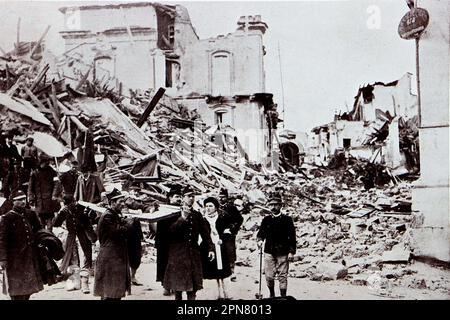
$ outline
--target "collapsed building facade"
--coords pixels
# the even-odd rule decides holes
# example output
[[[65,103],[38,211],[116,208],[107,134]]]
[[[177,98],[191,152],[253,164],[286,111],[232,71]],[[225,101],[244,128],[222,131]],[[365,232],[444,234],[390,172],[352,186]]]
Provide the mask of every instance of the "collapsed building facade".
[[[327,166],[336,152],[343,151],[356,158],[366,159],[373,163],[381,163],[392,169],[394,174],[404,174],[410,172],[418,173],[419,169],[418,112],[417,96],[411,92],[411,74],[407,73],[400,79],[387,84],[378,82],[359,88],[352,110],[343,114],[336,115],[334,121],[325,125],[314,128],[312,132],[310,151],[310,162]]]
[[[60,33],[64,39],[66,51],[64,61],[56,72],[75,84],[82,77],[97,79],[125,95],[129,90],[148,91],[155,93],[158,88],[165,88],[168,95],[190,110],[199,114],[208,128],[210,134],[218,133],[225,140],[231,141],[228,147],[234,149],[243,157],[251,162],[264,164],[268,169],[276,164],[277,155],[273,155],[276,121],[272,121],[273,102],[271,94],[265,93],[264,51],[263,36],[267,28],[260,16],[244,16],[239,19],[237,30],[229,35],[200,40],[191,23],[187,9],[179,5],[172,6],[155,3],[129,3],[113,5],[95,5],[60,8],[64,15],[67,29]],[[67,67],[67,60],[80,62]]]

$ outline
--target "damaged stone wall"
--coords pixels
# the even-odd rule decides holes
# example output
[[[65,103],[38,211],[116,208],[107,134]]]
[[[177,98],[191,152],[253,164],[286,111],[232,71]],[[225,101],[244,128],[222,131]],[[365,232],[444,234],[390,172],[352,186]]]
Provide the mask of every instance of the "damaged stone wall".
[[[369,160],[373,163],[381,163],[394,170],[396,174],[417,173],[420,169],[418,158],[418,132],[417,128],[418,114],[417,96],[411,93],[411,74],[407,73],[400,79],[387,84],[377,82],[372,85],[367,85],[359,89],[355,98],[354,109],[349,113],[335,115],[335,121],[313,129],[308,161],[311,163],[327,165],[337,152],[346,149],[351,156]]]
[[[66,21],[78,17],[75,23],[66,22],[67,30],[60,32],[65,41],[66,52],[68,57],[78,56],[85,61],[92,61],[101,54],[110,58],[97,61],[95,67],[99,69],[106,69],[106,74],[96,75],[100,79],[105,78],[111,80],[110,85],[119,89],[119,81],[122,82],[124,93],[128,88],[145,90],[149,88],[156,88],[165,85],[165,58],[158,46],[158,41],[161,37],[158,32],[158,21],[155,8],[149,3],[111,5],[101,6],[97,5],[61,8],[60,10],[65,16]],[[92,79],[94,71],[92,69],[88,78]],[[82,70],[83,75],[88,71]]]
[[[156,3],[140,3],[99,6],[85,6],[61,9],[68,19],[77,11],[80,16],[78,29],[62,31],[62,35],[66,42],[67,59],[77,59],[81,61],[95,61],[91,64],[77,64],[68,69],[65,61],[59,61],[64,67],[59,73],[65,75],[69,83],[72,79],[74,86],[83,76],[91,80],[95,78],[127,95],[129,88],[144,90],[162,87],[167,88],[167,94],[189,108],[193,106],[204,120],[207,126],[228,126],[236,130],[235,135],[243,142],[243,146],[252,162],[263,162],[267,157],[271,158],[272,143],[268,136],[263,105],[256,99],[252,99],[252,94],[265,92],[263,36],[268,26],[258,16],[244,16],[239,19],[236,31],[225,36],[200,40],[196,34],[186,9],[180,5],[168,6]],[[102,24],[94,26],[97,20],[103,20]],[[100,55],[105,57],[97,61],[93,60]],[[215,98],[209,102],[208,97]]]
[[[185,55],[181,58],[182,72],[182,76],[185,80],[191,91],[203,95],[223,96],[248,95],[259,92],[265,92],[265,84],[263,64],[263,36],[267,27],[259,18],[258,24],[262,26],[258,29],[244,30],[238,30],[225,36],[219,36],[214,38],[202,39],[195,44],[186,48]],[[221,75],[219,73],[228,73],[229,83],[225,84],[228,92],[222,92],[225,88],[213,86],[218,84],[214,78]],[[257,18],[250,16],[245,18],[251,20]]]
[[[444,66],[448,66],[449,56],[449,38],[448,31],[450,27],[450,3],[444,0],[434,1],[421,1],[421,6],[427,10],[430,16],[430,23],[421,36],[419,56],[420,64],[421,94],[421,125],[419,129],[421,171],[419,180],[415,183],[412,195],[414,210],[418,210],[423,217],[423,223],[413,230],[416,241],[415,249],[419,256],[443,261],[450,262],[450,221],[449,198],[449,68]]]
[[[187,106],[193,106],[202,117],[207,126],[220,126],[233,128],[235,133],[252,162],[264,162],[268,157],[272,157],[268,141],[269,137],[263,104],[251,95],[265,91],[263,35],[268,27],[259,16],[249,16],[240,18],[236,32],[223,36],[199,40],[185,47],[185,52],[180,58],[180,76],[183,85],[177,92],[177,101]]]
[[[361,108],[361,117],[353,118],[354,120],[371,121],[375,121],[377,117],[376,112],[376,108],[386,113],[387,111],[392,116],[398,115],[408,119],[412,118],[418,114],[417,95],[411,93],[411,83],[412,73],[406,73],[403,77],[396,81],[387,84],[381,83],[376,83],[372,85],[368,85],[360,89],[361,94],[358,94],[354,107],[357,108]],[[370,89],[367,93],[364,89]]]

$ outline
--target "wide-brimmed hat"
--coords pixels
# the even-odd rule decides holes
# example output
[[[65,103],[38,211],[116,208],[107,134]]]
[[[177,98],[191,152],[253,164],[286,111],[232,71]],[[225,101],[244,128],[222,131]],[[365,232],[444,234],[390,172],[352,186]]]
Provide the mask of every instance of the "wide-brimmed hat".
[[[218,199],[214,198],[216,197],[209,196],[211,197],[207,197],[203,202],[203,204],[205,207],[207,203],[213,203],[216,208],[219,208],[220,206]]]

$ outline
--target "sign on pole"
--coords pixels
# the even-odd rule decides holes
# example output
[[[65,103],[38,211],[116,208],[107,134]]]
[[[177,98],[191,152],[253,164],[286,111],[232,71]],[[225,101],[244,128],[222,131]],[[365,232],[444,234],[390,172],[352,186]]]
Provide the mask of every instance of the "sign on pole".
[[[403,16],[398,27],[398,32],[401,38],[406,40],[413,39],[418,39],[423,31],[425,30],[429,22],[429,15],[426,9],[420,8],[413,8]]]

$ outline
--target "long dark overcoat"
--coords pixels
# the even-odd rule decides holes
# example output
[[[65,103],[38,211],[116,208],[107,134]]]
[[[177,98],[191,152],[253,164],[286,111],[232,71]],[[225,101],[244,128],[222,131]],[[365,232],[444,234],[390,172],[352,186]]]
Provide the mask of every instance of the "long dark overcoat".
[[[100,218],[97,229],[100,248],[96,264],[94,280],[94,295],[106,298],[121,298],[125,296],[126,292],[131,293],[131,281],[130,270],[127,246],[127,235],[129,232],[129,228],[119,214],[111,209],[108,209]]]
[[[203,274],[202,269],[200,248],[198,242],[200,236],[207,247],[212,251],[214,250],[209,231],[203,216],[198,212],[192,211],[188,218],[179,217],[170,227],[171,240],[169,248],[169,255],[163,283],[165,289],[177,291],[196,291],[203,288]]]
[[[170,228],[171,224],[175,222],[178,218],[178,216],[174,217],[168,218],[157,222],[157,226],[155,240],[155,246],[157,251],[157,255],[156,266],[157,267],[156,274],[156,282],[163,282],[166,268],[167,266],[169,251],[171,234],[170,236]]]
[[[49,166],[43,168],[39,168],[31,173],[28,190],[28,199],[35,202],[36,213],[39,215],[45,214],[50,216],[47,217],[52,217],[55,211],[60,210],[56,206],[56,201],[52,200],[56,195],[55,180],[57,173]]]
[[[225,252],[228,260],[230,264],[234,264],[236,260],[236,236],[243,222],[243,217],[239,212],[234,205],[230,205],[225,210],[221,210],[216,223],[216,227],[222,241]],[[231,233],[224,233],[225,229],[229,229]]]
[[[43,290],[43,282],[40,271],[39,266],[37,248],[34,237],[34,233],[40,228],[40,223],[34,211],[26,210],[20,213],[16,210],[12,210],[0,217],[0,261],[7,261],[6,274],[7,289],[2,292],[11,296],[18,295],[29,295]]]

